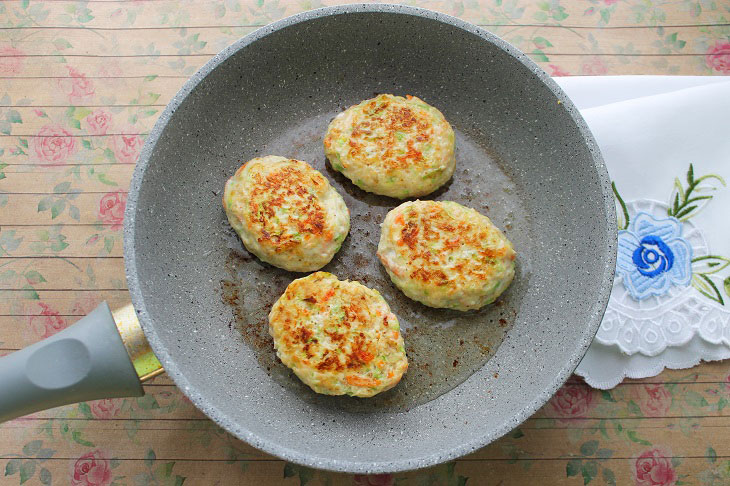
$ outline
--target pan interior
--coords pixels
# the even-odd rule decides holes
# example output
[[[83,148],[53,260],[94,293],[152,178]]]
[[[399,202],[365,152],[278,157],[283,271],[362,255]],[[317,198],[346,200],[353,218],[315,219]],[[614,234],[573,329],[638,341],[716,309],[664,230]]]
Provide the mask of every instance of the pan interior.
[[[457,386],[479,369],[495,352],[514,320],[528,285],[530,261],[529,214],[521,192],[493,154],[479,144],[479,136],[461,132],[457,127],[456,150],[457,170],[450,183],[423,199],[451,200],[472,207],[487,215],[504,231],[518,250],[517,273],[513,286],[494,304],[472,313],[430,308],[409,299],[393,285],[376,256],[381,224],[387,212],[402,201],[368,193],[359,189],[330,166],[323,153],[323,137],[329,122],[337,111],[293,122],[295,126],[278,134],[261,150],[307,161],[327,176],[335,188],[342,194],[351,213],[351,232],[333,261],[323,269],[343,279],[356,280],[380,292],[398,317],[403,331],[410,368],[397,387],[370,399],[325,396],[316,394],[300,381],[276,356],[268,329],[268,314],[272,306],[292,280],[303,275],[278,269],[262,262],[246,251],[221,210],[219,215],[221,236],[230,250],[226,260],[227,277],[221,283],[223,301],[232,307],[234,318],[230,340],[245,342],[261,365],[274,380],[303,399],[346,411],[402,411],[427,402]]]
[[[499,437],[546,401],[572,371],[598,327],[610,286],[615,232],[604,167],[582,127],[556,87],[533,64],[496,38],[452,19],[404,7],[336,7],[267,28],[242,41],[209,72],[190,81],[190,92],[160,121],[145,149],[133,183],[125,239],[131,293],[146,333],[168,372],[202,410],[237,436],[264,450],[309,466],[348,471],[391,471],[421,467],[461,455]],[[381,291],[403,323],[413,367],[392,394],[371,401],[315,396],[277,365],[262,333],[269,307],[295,275],[269,267],[247,254],[226,224],[220,201],[224,182],[244,161],[267,153],[305,159],[322,171],[345,197],[352,214],[352,233],[328,269],[342,278],[356,279]],[[518,276],[499,304],[468,315],[432,310],[404,298],[390,282],[374,257],[381,219],[398,201],[365,194],[328,168],[320,145],[327,123],[339,110],[381,92],[416,95],[442,110],[457,132],[457,170],[451,184],[432,197],[460,202],[487,214],[506,232],[518,251]]]

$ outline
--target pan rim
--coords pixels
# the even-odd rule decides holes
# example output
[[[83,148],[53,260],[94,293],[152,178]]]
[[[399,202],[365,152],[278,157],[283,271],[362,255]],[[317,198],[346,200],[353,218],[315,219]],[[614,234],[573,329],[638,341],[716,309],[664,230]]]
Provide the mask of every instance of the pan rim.
[[[170,118],[187,97],[206,76],[238,51],[279,30],[315,19],[335,15],[358,13],[389,13],[435,20],[476,35],[500,48],[527,68],[560,99],[589,149],[600,184],[609,234],[617,232],[615,209],[609,175],[597,144],[587,125],[577,109],[554,80],[520,50],[486,30],[455,17],[421,8],[394,4],[351,4],[315,9],[294,15],[267,25],[243,37],[214,56],[190,77],[170,101],[152,129],[141,152],[131,180],[124,220],[124,253],[127,282],[132,301],[142,328],[154,352],[168,374],[193,404],[219,425],[235,436],[256,448],[290,462],[325,470],[349,473],[393,473],[433,466],[468,454],[498,439],[528,418],[546,403],[575,370],[591,343],[598,329],[608,302],[615,272],[616,242],[610,239],[606,242],[604,258],[607,264],[599,278],[600,284],[596,302],[591,308],[582,341],[576,343],[570,358],[546,388],[507,420],[498,426],[457,447],[414,458],[375,462],[360,462],[318,456],[290,448],[281,443],[252,433],[217,407],[190,383],[157,334],[154,319],[147,312],[138,273],[135,249],[135,219],[140,188],[153,151]]]

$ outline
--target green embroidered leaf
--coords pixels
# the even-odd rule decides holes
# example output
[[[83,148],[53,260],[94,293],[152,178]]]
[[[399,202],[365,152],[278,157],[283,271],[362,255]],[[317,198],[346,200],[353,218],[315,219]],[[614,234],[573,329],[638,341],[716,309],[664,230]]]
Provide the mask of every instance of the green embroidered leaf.
[[[718,175],[714,174],[709,174],[696,179],[695,180],[693,164],[690,164],[686,177],[687,186],[686,191],[679,179],[675,179],[673,193],[670,199],[670,208],[668,211],[668,215],[685,221],[699,213],[712,198],[713,196],[707,193],[717,190],[721,186],[726,186],[724,179]]]
[[[684,221],[688,219],[690,214],[693,210],[697,209],[698,205],[688,206],[683,206],[683,210],[682,208],[678,213],[674,215],[677,219]]]
[[[724,280],[724,289],[727,296],[730,297],[730,276]]]
[[[709,274],[717,273],[730,265],[730,258],[714,255],[709,255],[692,259],[692,273]]]
[[[724,301],[720,292],[716,285],[707,275],[701,274],[693,274],[691,284],[701,293],[712,300],[717,302],[722,305],[724,305]]]
[[[626,205],[624,201],[620,195],[616,187],[615,182],[612,182],[612,189],[622,211],[623,217],[623,222],[620,221],[618,222],[619,230],[622,230],[628,228],[630,220],[629,214]]]

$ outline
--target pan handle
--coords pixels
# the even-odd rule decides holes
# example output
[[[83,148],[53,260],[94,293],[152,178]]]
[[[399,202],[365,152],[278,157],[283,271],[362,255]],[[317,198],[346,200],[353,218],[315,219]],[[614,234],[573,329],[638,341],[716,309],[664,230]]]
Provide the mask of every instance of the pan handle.
[[[130,304],[118,313],[117,323],[107,304],[103,303],[89,314],[64,330],[42,341],[4,357],[0,358],[0,423],[34,412],[76,402],[105,398],[140,396],[144,394],[140,379],[158,374],[163,370],[147,345]],[[147,352],[140,354],[139,347],[144,347]],[[137,331],[132,333],[135,324]]]

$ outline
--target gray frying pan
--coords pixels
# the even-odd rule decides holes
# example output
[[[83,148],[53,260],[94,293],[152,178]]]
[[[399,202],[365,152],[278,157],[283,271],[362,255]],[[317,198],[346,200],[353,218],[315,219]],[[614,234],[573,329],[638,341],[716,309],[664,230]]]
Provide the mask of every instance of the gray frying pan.
[[[615,257],[615,213],[608,176],[595,143],[577,110],[549,77],[517,49],[475,26],[447,16],[406,6],[352,5],[315,10],[277,22],[245,37],[213,58],[176,94],[150,134],[131,182],[125,222],[125,254],[129,287],[139,323],[161,365],[193,403],[233,435],[271,454],[312,467],[351,472],[390,472],[428,466],[466,454],[502,436],[541,407],[574,370],[596,332],[611,289]],[[223,183],[244,161],[267,153],[307,160],[326,175],[345,199],[351,213],[352,229],[340,252],[324,270],[380,290],[402,323],[411,368],[397,387],[372,399],[318,396],[300,383],[276,358],[266,329],[268,310],[292,279],[303,276],[270,267],[248,253],[228,226],[221,204]],[[456,129],[457,167],[452,182],[429,197],[459,202],[485,213],[506,232],[518,252],[516,281],[495,305],[470,313],[431,309],[405,298],[390,282],[374,256],[382,219],[399,201],[362,192],[328,166],[321,143],[328,123],[342,109],[382,92],[416,95],[440,109]],[[77,400],[141,394],[138,375],[153,376],[156,360],[133,330],[136,320],[130,307],[116,318],[121,324],[124,346],[105,304],[65,332],[0,360],[0,420]]]

